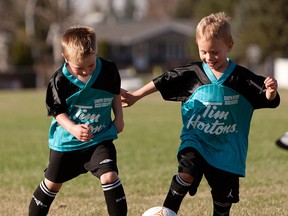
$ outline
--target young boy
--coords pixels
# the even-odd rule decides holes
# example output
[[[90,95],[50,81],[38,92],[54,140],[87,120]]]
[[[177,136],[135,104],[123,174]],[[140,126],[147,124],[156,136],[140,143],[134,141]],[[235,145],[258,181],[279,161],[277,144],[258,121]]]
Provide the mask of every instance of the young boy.
[[[247,69],[237,65],[227,57],[228,52],[233,48],[233,42],[229,20],[225,13],[221,12],[206,17],[201,20],[196,29],[196,41],[199,51],[201,62],[194,62],[185,66],[179,67],[166,72],[135,92],[129,93],[124,90],[121,92],[122,96],[123,107],[130,106],[145,96],[154,92],[159,91],[165,100],[178,101],[182,103],[181,107],[183,126],[181,136],[181,144],[177,155],[178,161],[178,174],[173,177],[169,191],[163,205],[177,213],[180,207],[183,198],[189,192],[191,196],[195,195],[201,180],[204,174],[211,188],[214,210],[212,215],[229,215],[231,204],[239,202],[239,177],[245,177],[245,164],[248,145],[248,138],[250,123],[254,109],[265,108],[276,108],[280,102],[280,98],[277,92],[277,81],[271,77],[264,78],[256,75]]]
[[[125,216],[127,213],[127,207],[125,194],[120,180],[118,177],[118,171],[116,157],[116,151],[113,141],[123,129],[124,125],[120,93],[120,77],[116,65],[112,62],[96,56],[97,52],[96,39],[96,35],[93,28],[85,27],[71,27],[64,33],[62,39],[63,55],[65,62],[63,66],[56,71],[50,80],[47,88],[46,103],[48,114],[53,117],[49,133],[49,143],[50,153],[49,164],[45,172],[45,178],[36,189],[32,197],[29,208],[29,215],[47,215],[51,204],[59,191],[63,183],[89,171],[101,181],[109,215],[118,216]],[[111,110],[113,110],[114,116],[114,120],[111,119]]]

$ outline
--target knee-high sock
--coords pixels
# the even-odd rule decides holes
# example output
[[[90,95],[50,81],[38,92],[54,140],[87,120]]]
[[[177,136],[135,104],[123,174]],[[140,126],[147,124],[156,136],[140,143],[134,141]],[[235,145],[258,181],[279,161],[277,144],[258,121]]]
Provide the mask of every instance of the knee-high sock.
[[[187,183],[188,182],[183,181],[179,175],[175,176],[174,176],[171,183],[170,188],[163,205],[164,206],[172,210],[176,213],[177,213],[180,207],[181,203],[183,199],[187,193],[191,184]]]
[[[56,191],[52,191],[48,189],[43,180],[38,187],[36,189],[33,194],[32,199],[29,206],[29,216],[43,216],[47,215],[50,207],[57,193]]]
[[[108,211],[108,212],[110,216],[126,216],[127,214],[127,207],[126,198],[123,187],[119,178],[114,183],[108,184],[102,184],[102,186]]]

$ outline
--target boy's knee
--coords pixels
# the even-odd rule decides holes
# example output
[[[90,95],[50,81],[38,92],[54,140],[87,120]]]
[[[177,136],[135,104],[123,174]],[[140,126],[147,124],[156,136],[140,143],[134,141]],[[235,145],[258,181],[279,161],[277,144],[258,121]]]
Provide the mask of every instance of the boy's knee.
[[[193,182],[194,178],[194,177],[187,173],[179,173],[180,176],[182,180],[184,180],[186,182],[191,184]]]
[[[55,183],[45,178],[44,182],[46,186],[49,190],[55,191],[59,191],[61,189],[62,185],[62,183]]]
[[[109,184],[114,182],[118,179],[118,175],[117,173],[113,171],[114,172],[108,172],[101,175],[100,178],[101,184]]]

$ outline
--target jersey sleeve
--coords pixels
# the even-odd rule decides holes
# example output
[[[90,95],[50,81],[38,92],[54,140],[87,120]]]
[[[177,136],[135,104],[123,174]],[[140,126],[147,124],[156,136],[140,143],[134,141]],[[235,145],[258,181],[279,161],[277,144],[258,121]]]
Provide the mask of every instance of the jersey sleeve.
[[[67,95],[70,91],[71,84],[68,80],[63,74],[60,68],[58,71],[54,73],[54,74],[49,81],[47,88],[46,95],[46,104],[47,112],[48,116],[53,116],[57,115],[61,113],[65,113],[67,110],[66,101]]]
[[[121,80],[119,72],[117,67],[115,63],[109,60],[108,60],[101,58],[102,63],[102,67],[101,72],[98,77],[96,81],[93,85],[92,87],[104,90],[116,95],[120,94]]]
[[[267,108],[273,108],[277,107],[280,103],[280,97],[278,93],[277,94],[275,99],[271,101],[269,101],[266,97],[264,79],[265,81],[265,77],[256,74],[245,68],[238,65],[235,69],[235,73],[232,73],[231,77],[225,81],[225,85],[235,90],[244,96],[250,103],[253,107],[254,109]]]
[[[250,94],[251,102],[254,109],[267,108],[276,108],[280,103],[280,97],[277,91],[277,94],[275,99],[270,101],[266,97],[266,91],[264,82],[265,78],[266,77],[259,76],[255,74],[252,73],[247,81]],[[251,94],[252,91],[253,93]]]
[[[197,88],[204,84],[210,83],[209,79],[203,71],[200,63],[194,63],[187,65],[170,70],[163,74],[158,77],[154,78],[153,81],[157,89],[161,94],[164,100],[177,101],[185,102]]]

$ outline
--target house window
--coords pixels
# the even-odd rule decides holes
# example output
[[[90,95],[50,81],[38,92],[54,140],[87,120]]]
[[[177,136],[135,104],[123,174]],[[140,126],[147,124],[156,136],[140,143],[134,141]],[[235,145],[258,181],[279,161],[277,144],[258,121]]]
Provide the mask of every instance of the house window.
[[[169,44],[168,42],[167,46],[166,59],[169,60],[181,59],[185,57],[184,52],[185,54],[185,49],[183,43],[177,42],[173,42],[175,43],[171,43]]]
[[[129,60],[131,56],[131,51],[129,47],[125,46],[115,46],[113,47],[112,48],[113,58],[117,58],[117,60],[121,62],[125,62],[129,61]]]

